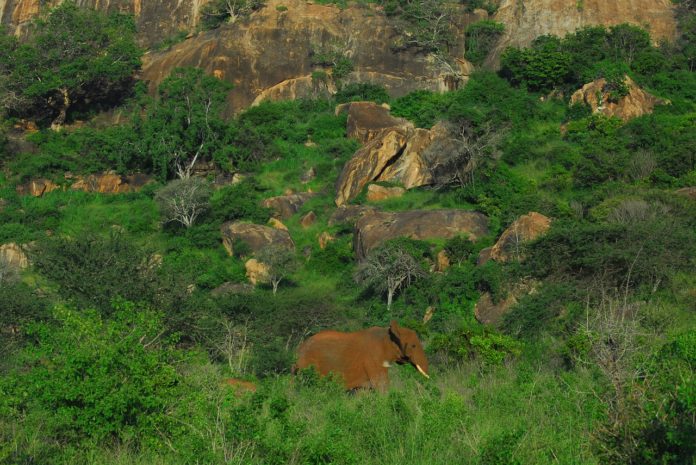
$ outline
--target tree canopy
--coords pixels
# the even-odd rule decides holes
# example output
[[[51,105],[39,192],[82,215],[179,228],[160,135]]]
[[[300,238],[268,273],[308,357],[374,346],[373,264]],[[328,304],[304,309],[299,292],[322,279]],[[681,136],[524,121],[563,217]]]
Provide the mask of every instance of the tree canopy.
[[[0,55],[0,89],[3,93],[2,106],[9,115],[29,118],[44,122],[50,121],[54,127],[58,127],[66,121],[74,110],[89,105],[112,106],[127,96],[134,82],[134,74],[139,68],[142,51],[137,45],[133,18],[122,14],[105,14],[91,9],[79,7],[70,0],[51,10],[45,18],[37,21],[26,42],[20,42],[16,38],[4,35],[0,42],[6,52]]]

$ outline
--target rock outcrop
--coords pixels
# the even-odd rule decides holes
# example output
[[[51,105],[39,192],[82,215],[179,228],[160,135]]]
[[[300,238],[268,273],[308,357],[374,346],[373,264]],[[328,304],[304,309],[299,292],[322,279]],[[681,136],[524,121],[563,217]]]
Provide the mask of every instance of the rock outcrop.
[[[353,245],[356,256],[359,260],[364,259],[371,250],[387,240],[402,237],[406,237],[421,240],[441,238],[446,239],[466,233],[471,240],[475,240],[488,233],[488,219],[483,213],[452,209],[450,210],[415,210],[399,212],[375,212],[364,215],[356,222]]]
[[[0,245],[0,265],[8,268],[16,272],[26,269],[29,265],[29,261],[25,252],[21,246],[15,243],[8,243],[6,244]]]
[[[342,205],[357,197],[367,183],[374,181],[395,182],[408,189],[431,184],[433,179],[429,164],[425,157],[427,149],[438,139],[449,137],[445,125],[437,124],[431,130],[416,128],[384,113],[384,108],[374,104],[370,106],[359,106],[363,122],[370,121],[370,112],[374,110],[377,115],[371,118],[377,122],[373,131],[368,124],[354,125],[353,132],[360,138],[367,141],[366,145],[359,149],[345,165],[336,183],[336,205]],[[382,127],[391,121],[395,126]]]
[[[263,200],[263,206],[272,209],[275,217],[282,219],[286,219],[298,212],[305,202],[317,195],[316,193],[306,192],[298,193],[274,197]]]
[[[548,217],[536,212],[532,212],[521,216],[512,223],[501,235],[496,243],[490,248],[483,249],[480,253],[477,263],[482,264],[491,259],[500,262],[505,262],[513,260],[518,260],[522,258],[520,247],[525,243],[534,240],[547,232],[551,225],[551,221]]]
[[[113,12],[120,12],[134,15],[138,29],[138,33],[141,43],[146,46],[152,46],[182,31],[194,31],[200,21],[200,9],[209,0],[77,0],[77,4],[82,7],[90,8]],[[59,4],[63,0],[0,0],[0,24],[7,26],[19,33],[27,29],[28,23],[42,12]]]
[[[36,197],[40,197],[54,190],[60,189],[60,186],[47,179],[41,178],[28,181],[22,184],[16,186],[16,192],[20,195],[30,195]]]
[[[669,103],[668,101],[654,96],[640,88],[629,76],[625,76],[625,84],[628,90],[628,94],[613,101],[608,88],[606,79],[602,78],[586,84],[580,89],[573,93],[570,103],[573,104],[583,103],[591,107],[593,113],[601,113],[607,116],[615,117],[627,121],[633,118],[652,113],[654,106]]]
[[[68,184],[70,189],[93,193],[116,194],[121,193],[136,192],[149,183],[153,181],[149,176],[141,174],[134,174],[125,176],[119,175],[113,172],[107,172],[85,176],[76,176],[66,173],[65,180]],[[23,183],[16,186],[16,192],[20,195],[30,195],[38,197],[55,190],[61,189],[60,185],[55,183],[48,179],[40,178]]]
[[[392,96],[400,96],[417,89],[444,91],[461,84],[452,78],[452,74],[427,55],[414,50],[393,51],[392,45],[398,33],[378,6],[365,5],[340,8],[334,5],[320,5],[298,0],[269,0],[263,8],[252,14],[250,18],[203,33],[173,46],[167,52],[146,54],[142,75],[144,79],[150,81],[152,90],[177,67],[194,66],[202,68],[208,73],[235,84],[227,99],[229,112],[234,113],[265,100],[291,99],[324,96],[334,90],[334,84],[311,78],[314,71],[325,69],[313,62],[313,56],[323,51],[336,49],[351,60],[354,70],[341,81],[345,84],[356,82],[366,82],[384,86]],[[463,31],[467,24],[478,18],[474,15],[461,12],[456,18],[457,39],[452,41],[452,54],[465,65]]]
[[[248,223],[234,221],[223,223],[221,229],[223,244],[229,255],[234,255],[235,252],[234,247],[241,243],[253,253],[257,252],[267,246],[272,244],[293,249],[294,243],[287,231],[270,227]]]
[[[316,221],[317,217],[315,213],[312,210],[305,215],[301,218],[300,223],[301,224],[303,228],[308,228],[312,226]]]
[[[538,36],[550,34],[562,37],[583,27],[599,25],[608,26],[626,23],[648,28],[654,41],[675,39],[676,31],[676,22],[674,4],[668,0],[503,0],[493,19],[505,25],[505,35],[499,46],[500,51],[507,46],[527,46]]]

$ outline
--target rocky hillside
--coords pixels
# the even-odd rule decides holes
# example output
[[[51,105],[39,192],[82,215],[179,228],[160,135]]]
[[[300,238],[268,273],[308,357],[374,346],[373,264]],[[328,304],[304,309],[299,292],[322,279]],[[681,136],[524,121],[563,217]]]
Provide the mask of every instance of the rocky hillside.
[[[430,54],[413,49],[394,50],[396,32],[393,20],[385,16],[383,9],[375,4],[356,5],[343,8],[298,0],[271,0],[247,19],[206,32],[199,32],[201,9],[208,0],[106,0],[80,0],[78,5],[134,14],[141,44],[152,47],[182,32],[190,36],[164,52],[151,52],[145,56],[143,78],[150,81],[152,90],[177,66],[194,66],[234,84],[227,103],[231,112],[236,112],[262,100],[320,96],[335,91],[335,83],[312,79],[312,73],[323,68],[311,58],[330,49],[352,60],[353,71],[345,77],[344,82],[368,82],[384,86],[392,96],[400,96],[416,89],[451,90],[464,82],[473,68],[464,56],[467,47],[464,31],[469,24],[489,17],[488,13],[480,9],[468,14],[460,7],[452,17],[454,24],[454,39],[448,51],[455,69],[444,67]],[[674,38],[676,29],[674,9],[670,0],[621,0],[609,2],[594,0],[503,0],[492,19],[505,25],[505,34],[497,48],[499,53],[506,45],[525,46],[539,35],[550,34],[561,36],[585,26],[629,23],[647,27],[655,41]],[[20,33],[45,3],[38,0],[0,0],[0,22]],[[490,62],[495,63],[495,52]]]

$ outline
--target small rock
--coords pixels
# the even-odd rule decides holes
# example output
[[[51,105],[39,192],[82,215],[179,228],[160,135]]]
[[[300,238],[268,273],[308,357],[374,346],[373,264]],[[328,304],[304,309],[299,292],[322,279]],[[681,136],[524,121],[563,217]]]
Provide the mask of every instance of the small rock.
[[[252,258],[245,263],[246,276],[251,284],[255,285],[259,283],[265,283],[269,281],[269,277],[268,268],[265,264],[257,260]]]
[[[397,198],[403,196],[405,192],[405,189],[400,187],[384,187],[377,184],[369,184],[367,191],[367,197],[368,201],[380,201],[385,200],[391,198]]]
[[[288,228],[279,220],[275,218],[270,218],[268,222],[269,226],[270,226],[275,229],[286,231],[288,231]]]
[[[428,306],[425,313],[423,318],[423,322],[424,324],[429,322],[432,318],[435,310],[433,306]]]
[[[316,219],[316,214],[312,211],[310,211],[310,212],[303,216],[301,220],[301,225],[305,228],[307,228],[311,226],[315,223]]]
[[[262,205],[266,208],[270,208],[275,216],[281,219],[286,219],[297,213],[304,204],[305,203],[317,194],[310,192],[303,192],[294,194],[292,193],[286,195],[273,197],[264,200]]]
[[[336,238],[326,231],[324,231],[319,235],[318,239],[319,245],[322,250],[326,248],[327,245],[331,242],[335,240],[335,239]]]
[[[441,250],[436,257],[436,272],[443,272],[447,270],[451,265],[449,258],[445,250]]]
[[[235,243],[239,242],[243,243],[254,253],[269,245],[274,244],[290,249],[294,249],[294,244],[288,232],[280,229],[275,229],[271,227],[236,221],[224,223],[221,227],[221,232],[223,240],[223,245],[230,255],[234,255],[234,249]]]
[[[500,262],[504,262],[522,259],[520,248],[522,244],[536,239],[548,231],[552,222],[548,217],[536,212],[531,212],[521,216],[512,223],[502,234],[490,251],[489,258]]]

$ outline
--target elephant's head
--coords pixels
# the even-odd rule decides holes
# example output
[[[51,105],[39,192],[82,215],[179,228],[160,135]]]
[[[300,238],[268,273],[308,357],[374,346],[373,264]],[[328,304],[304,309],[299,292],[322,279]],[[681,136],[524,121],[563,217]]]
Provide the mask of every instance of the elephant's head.
[[[416,333],[412,330],[406,328],[400,327],[396,321],[392,319],[389,329],[389,335],[392,341],[397,344],[400,350],[400,357],[395,361],[401,364],[406,363],[410,363],[423,375],[429,379],[428,371],[429,367],[427,359],[422,346],[418,338]]]

